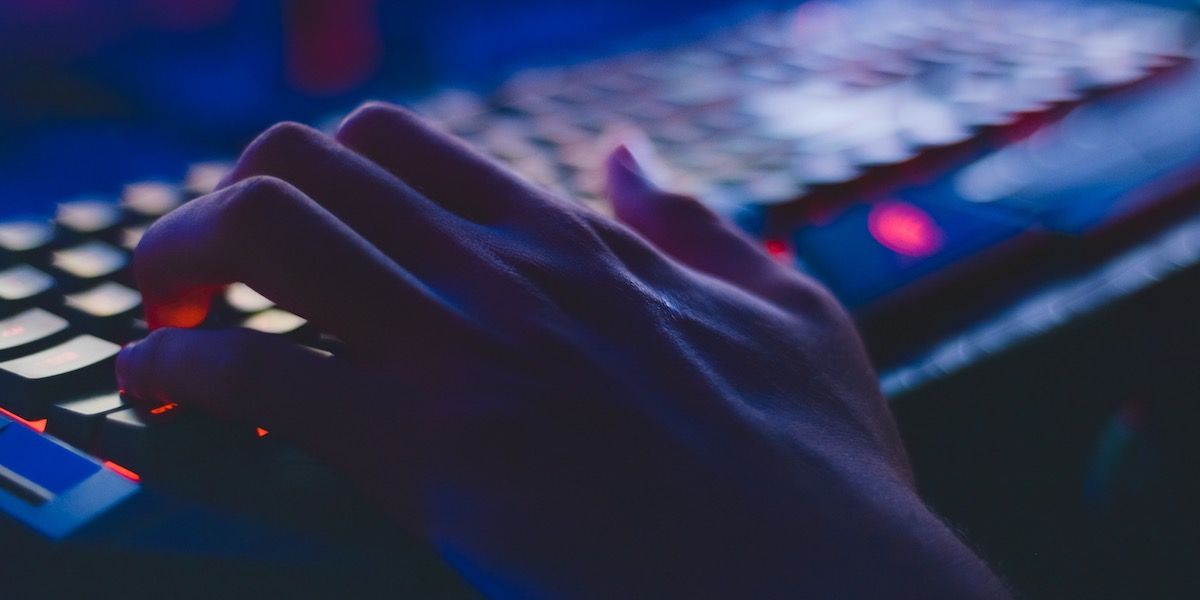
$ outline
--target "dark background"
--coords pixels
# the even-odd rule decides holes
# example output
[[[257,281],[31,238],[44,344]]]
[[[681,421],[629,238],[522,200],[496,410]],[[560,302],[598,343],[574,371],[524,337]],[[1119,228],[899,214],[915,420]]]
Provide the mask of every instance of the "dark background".
[[[257,132],[282,118],[315,123],[348,110],[364,98],[405,100],[446,84],[486,88],[523,65],[569,62],[628,44],[662,44],[661,32],[718,26],[741,11],[796,2],[543,0],[343,1],[131,0],[7,0],[0,3],[0,216],[30,212],[49,215],[54,201],[90,191],[111,191],[137,177],[179,177],[190,161],[230,157]],[[1035,597],[1188,597],[1198,591],[1200,450],[1196,435],[1198,370],[1194,359],[1200,328],[1193,315],[1200,292],[1200,276],[1193,273],[1135,297],[1018,352],[939,383],[895,405],[925,496],[1019,589]],[[1158,3],[1197,6],[1195,0]]]
[[[658,30],[720,25],[722,14],[787,2],[738,3],[727,0],[649,0],[641,2],[516,0],[495,3],[478,0],[391,2],[371,0],[55,0],[10,0],[0,4],[0,214],[47,211],[53,202],[74,194],[115,189],[121,183],[144,176],[179,177],[189,160],[231,156],[256,132],[283,118],[311,123],[351,108],[364,98],[404,99],[445,84],[485,88],[522,65],[566,62],[609,50],[623,41],[642,44]]]

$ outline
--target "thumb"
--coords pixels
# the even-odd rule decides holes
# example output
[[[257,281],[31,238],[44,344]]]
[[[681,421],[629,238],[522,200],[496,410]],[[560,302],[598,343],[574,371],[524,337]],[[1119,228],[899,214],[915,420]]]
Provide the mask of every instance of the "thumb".
[[[778,264],[754,241],[734,225],[692,197],[663,190],[655,181],[660,171],[647,141],[619,144],[607,159],[607,193],[617,218],[652,242],[659,249],[685,265],[756,294],[767,296],[773,294],[780,281],[799,278],[798,274]]]

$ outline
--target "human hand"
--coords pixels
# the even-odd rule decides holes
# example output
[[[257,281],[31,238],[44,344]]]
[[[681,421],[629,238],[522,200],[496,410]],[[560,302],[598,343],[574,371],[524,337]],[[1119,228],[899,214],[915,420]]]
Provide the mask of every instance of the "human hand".
[[[135,397],[172,401],[263,426],[342,469],[385,510],[431,544],[473,584],[488,595],[528,597],[1000,597],[1004,592],[985,566],[919,501],[897,433],[853,325],[836,301],[814,282],[769,258],[754,243],[692,199],[661,191],[648,180],[628,146],[617,148],[607,163],[610,199],[622,224],[538,189],[400,109],[372,103],[351,114],[333,139],[296,124],[277,125],[251,144],[222,188],[172,213],[148,230],[135,254],[134,269],[155,333],[120,353],[120,386]],[[196,330],[213,292],[239,280],[345,342],[345,353],[322,357],[279,337],[242,330]]]

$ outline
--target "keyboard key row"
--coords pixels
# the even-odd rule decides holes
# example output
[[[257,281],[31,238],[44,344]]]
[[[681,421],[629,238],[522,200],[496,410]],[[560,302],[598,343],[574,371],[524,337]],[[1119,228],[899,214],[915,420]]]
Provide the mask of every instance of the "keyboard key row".
[[[19,265],[0,271],[0,310],[14,311],[34,304],[49,301],[57,285],[54,279],[46,273],[28,265]]]
[[[177,403],[171,402],[148,406],[127,400],[117,393],[104,393],[52,406],[48,412],[46,433],[104,460],[112,461],[143,475],[158,476],[184,462],[195,464],[207,462],[216,454],[232,448],[244,447],[266,434],[257,428],[217,420],[182,410]]]
[[[70,325],[67,320],[44,310],[40,308],[31,308],[14,316],[0,320],[0,357],[12,359],[14,351],[20,351],[27,352],[30,347],[55,338],[66,331]]]
[[[30,355],[0,362],[0,406],[27,419],[40,419],[45,417],[50,406],[54,403],[112,386],[116,354],[120,348],[117,344],[89,335],[80,335],[63,343]]]
[[[104,242],[92,240],[53,252],[51,262],[52,266],[63,275],[62,279],[73,288],[120,275],[129,263],[129,256],[127,252]]]

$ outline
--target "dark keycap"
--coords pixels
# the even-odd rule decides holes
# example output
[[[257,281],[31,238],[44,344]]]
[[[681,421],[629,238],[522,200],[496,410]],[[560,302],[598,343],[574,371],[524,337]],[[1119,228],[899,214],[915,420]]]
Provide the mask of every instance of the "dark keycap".
[[[133,318],[130,331],[131,339],[140,339],[146,337],[150,332],[147,324],[143,317]]]
[[[44,419],[50,405],[65,399],[113,386],[115,357],[120,347],[116,344],[88,335],[82,335],[51,348],[23,357],[0,362],[0,405],[26,419]]]
[[[14,353],[23,352],[27,354],[31,347],[35,349],[47,342],[56,339],[67,330],[68,324],[66,320],[39,308],[32,308],[0,321],[0,358],[12,358]]]
[[[88,452],[93,452],[96,448],[97,436],[107,414],[126,408],[126,405],[118,393],[108,393],[52,406],[49,411],[46,432]]]
[[[103,200],[90,198],[70,201],[59,204],[55,218],[55,222],[66,231],[73,234],[86,236],[103,234],[111,231],[121,223],[122,215],[119,206],[115,203]]]
[[[118,275],[128,264],[128,253],[106,243],[98,241],[89,241],[78,245],[55,251],[52,260],[53,266],[68,277],[70,283],[76,286],[83,285]]]
[[[182,191],[178,188],[165,182],[153,181],[146,181],[126,185],[121,198],[121,205],[127,212],[132,213],[135,218],[154,219],[164,215],[181,205],[184,199]]]
[[[8,314],[47,300],[53,292],[56,284],[53,278],[44,272],[27,265],[19,265],[0,271],[0,314]]]
[[[189,472],[198,469],[213,468],[225,461],[237,458],[239,452],[248,450],[259,437],[254,428],[220,421],[202,415],[182,411],[177,403],[170,402],[151,408],[128,408],[106,413],[100,431],[96,454],[144,474],[161,475],[166,470]]]
[[[141,297],[138,292],[123,285],[113,282],[105,282],[84,291],[65,296],[64,306],[69,317],[81,327],[91,333],[112,340],[127,341],[130,337],[134,319],[141,305]]]
[[[140,472],[146,471],[151,462],[151,454],[156,442],[160,442],[162,436],[169,435],[169,428],[177,421],[178,404],[169,403],[150,410],[143,410],[128,408],[107,413],[104,417],[97,450],[98,455]]]
[[[0,261],[21,262],[26,262],[48,251],[55,238],[55,232],[52,224],[44,221],[13,221],[0,224]]]

